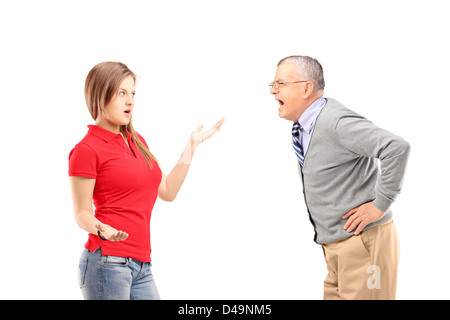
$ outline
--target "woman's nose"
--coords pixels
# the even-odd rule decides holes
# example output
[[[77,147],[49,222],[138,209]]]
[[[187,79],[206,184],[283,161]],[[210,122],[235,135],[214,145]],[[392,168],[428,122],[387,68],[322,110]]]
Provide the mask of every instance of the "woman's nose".
[[[127,99],[127,105],[133,105],[134,103],[134,97],[131,95],[129,95]]]

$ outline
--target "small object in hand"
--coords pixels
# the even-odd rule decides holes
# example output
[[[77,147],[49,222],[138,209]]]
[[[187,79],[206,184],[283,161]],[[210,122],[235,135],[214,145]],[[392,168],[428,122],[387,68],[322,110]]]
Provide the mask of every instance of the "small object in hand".
[[[100,239],[104,241],[108,241],[108,240],[102,237],[100,233],[100,230],[97,230],[98,235]]]

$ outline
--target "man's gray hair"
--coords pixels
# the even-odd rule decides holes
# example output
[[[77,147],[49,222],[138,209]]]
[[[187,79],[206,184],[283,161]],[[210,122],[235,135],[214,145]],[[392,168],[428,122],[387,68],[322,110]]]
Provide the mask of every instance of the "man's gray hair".
[[[303,56],[297,55],[295,56],[289,56],[283,59],[278,62],[277,67],[283,63],[296,63],[297,69],[299,76],[304,78],[298,80],[309,80],[313,82],[315,91],[319,91],[324,90],[325,84],[322,67],[318,60],[307,56]]]

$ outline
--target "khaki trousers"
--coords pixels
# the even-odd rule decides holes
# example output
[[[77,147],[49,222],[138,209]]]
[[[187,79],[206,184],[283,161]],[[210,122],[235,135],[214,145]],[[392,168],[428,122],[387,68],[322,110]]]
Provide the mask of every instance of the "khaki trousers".
[[[396,295],[397,274],[399,259],[399,250],[397,234],[395,226],[392,219],[384,223],[366,230],[362,232],[358,235],[322,245],[326,263],[327,263],[328,274],[324,282],[324,300],[346,299],[353,300],[394,300]]]

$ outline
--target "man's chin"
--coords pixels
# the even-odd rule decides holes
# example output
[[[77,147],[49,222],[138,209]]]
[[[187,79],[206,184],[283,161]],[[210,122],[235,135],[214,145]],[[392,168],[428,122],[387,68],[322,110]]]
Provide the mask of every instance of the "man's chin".
[[[292,118],[290,117],[289,116],[286,112],[283,111],[285,110],[279,110],[279,117],[289,121],[294,121],[290,119]]]

